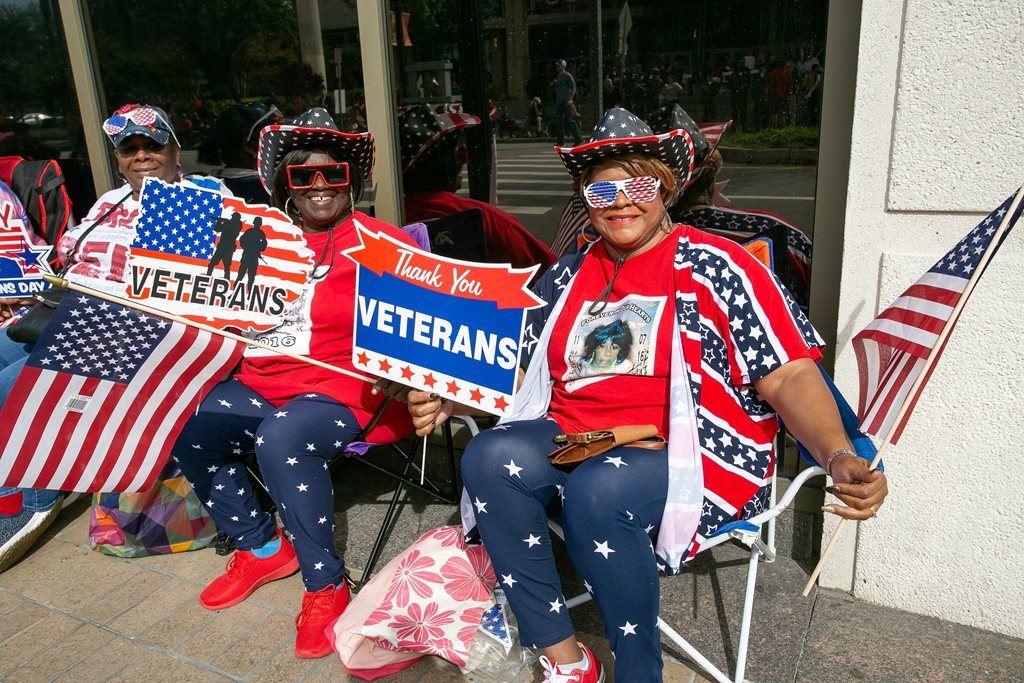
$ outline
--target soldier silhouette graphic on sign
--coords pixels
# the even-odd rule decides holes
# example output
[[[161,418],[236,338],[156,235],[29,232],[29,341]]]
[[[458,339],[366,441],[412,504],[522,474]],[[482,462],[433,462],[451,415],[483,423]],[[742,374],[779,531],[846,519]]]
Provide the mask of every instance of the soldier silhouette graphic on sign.
[[[215,267],[220,262],[223,266],[225,279],[230,279],[230,266],[236,247],[236,241],[243,227],[241,216],[237,211],[229,219],[219,218],[214,226],[214,231],[220,233],[220,237],[215,248],[207,269],[207,276],[211,275]]]
[[[267,247],[268,243],[262,228],[262,218],[256,217],[251,228],[244,233],[239,240],[242,251],[239,268],[237,272],[236,283],[241,282],[243,277],[248,276],[248,286],[253,287],[261,254]]]

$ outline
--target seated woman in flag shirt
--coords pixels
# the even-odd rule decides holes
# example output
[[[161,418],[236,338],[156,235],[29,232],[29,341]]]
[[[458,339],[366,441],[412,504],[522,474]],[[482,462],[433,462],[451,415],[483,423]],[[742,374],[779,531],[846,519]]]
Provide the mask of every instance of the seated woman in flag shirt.
[[[265,583],[301,571],[306,590],[297,620],[296,657],[323,657],[332,650],[324,630],[347,607],[349,596],[344,563],[333,541],[334,495],[328,463],[358,437],[373,442],[391,442],[412,431],[406,406],[396,403],[387,406],[368,435],[360,436],[384,397],[373,393],[373,384],[283,356],[252,348],[246,352],[238,376],[215,386],[183,429],[171,452],[219,528],[233,539],[237,548],[225,571],[200,594],[200,603],[211,611],[235,605]],[[415,247],[413,241],[399,229],[353,209],[373,168],[374,148],[371,134],[342,134],[326,110],[314,107],[289,124],[264,127],[259,142],[260,176],[274,203],[300,225],[316,262],[304,294],[290,310],[283,325],[259,336],[262,341],[353,372],[352,353],[356,266],[343,252],[360,244],[354,221]],[[257,500],[243,460],[253,453],[295,546],[287,540]]]
[[[585,146],[558,149],[599,237],[581,253],[560,259],[534,289],[548,305],[528,312],[522,347],[522,378],[513,413],[469,443],[461,464],[469,505],[463,505],[463,523],[480,534],[518,620],[523,644],[541,647],[548,681],[603,682],[602,665],[576,639],[559,582],[547,527],[547,508],[560,501],[567,551],[598,606],[616,662],[615,677],[619,682],[663,680],[658,627],[659,570],[674,575],[724,523],[754,515],[765,509],[775,461],[772,446],[779,416],[831,475],[842,502],[835,513],[853,519],[870,519],[887,495],[885,476],[855,454],[833,399],[816,366],[821,340],[770,271],[737,244],[670,221],[667,210],[693,169],[693,144],[683,128],[658,135],[626,109],[609,109]],[[662,452],[622,446],[571,468],[555,467],[548,459],[560,434],[652,423],[669,443]],[[623,358],[597,374],[583,370],[589,335],[616,322],[630,333],[616,345]],[[418,433],[426,433],[460,406],[415,390],[408,398]]]
[[[64,275],[71,282],[112,294],[123,295],[129,249],[136,236],[136,223],[140,212],[139,197],[145,177],[155,177],[172,184],[176,183],[231,194],[218,179],[200,176],[185,178],[180,162],[181,149],[172,126],[163,110],[149,105],[125,104],[103,123],[103,129],[112,143],[112,150],[123,185],[100,196],[78,226],[68,230],[57,245],[58,256],[66,268]],[[59,491],[0,488],[0,572],[12,565],[45,529],[58,512],[61,495]],[[0,330],[0,406],[6,400],[33,347],[32,343],[16,343]],[[2,510],[17,508],[16,518],[4,519]],[[8,498],[21,498],[21,508],[4,503]]]

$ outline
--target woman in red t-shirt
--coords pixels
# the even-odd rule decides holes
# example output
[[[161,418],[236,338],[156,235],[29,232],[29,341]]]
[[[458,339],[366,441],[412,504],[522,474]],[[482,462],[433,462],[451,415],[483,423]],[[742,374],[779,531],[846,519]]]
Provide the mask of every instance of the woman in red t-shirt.
[[[349,600],[344,563],[336,550],[333,533],[334,492],[327,463],[355,439],[379,442],[392,441],[412,430],[408,411],[400,404],[387,406],[368,435],[362,433],[381,402],[367,382],[259,349],[248,349],[237,376],[216,386],[184,428],[172,452],[218,526],[234,540],[237,550],[227,564],[226,573],[215,579],[200,595],[201,605],[214,611],[239,603],[264,583],[301,571],[306,591],[297,620],[296,657],[323,657],[332,650],[324,630],[345,609]],[[342,253],[359,244],[354,222],[414,245],[401,230],[354,210],[365,179],[372,175],[373,141],[369,133],[342,134],[326,110],[314,107],[287,125],[270,125],[261,132],[258,157],[261,181],[275,204],[300,225],[316,261],[305,291],[280,326],[259,336],[262,341],[353,372],[352,342],[356,265]],[[293,539],[294,547],[277,529],[272,516],[259,506],[243,458],[254,453],[272,496]]]
[[[523,373],[511,415],[470,442],[461,463],[467,503],[462,508],[464,525],[479,532],[518,622],[522,644],[542,649],[546,680],[601,683],[605,672],[587,648],[577,642],[562,592],[547,528],[548,508],[559,505],[568,555],[598,607],[616,660],[615,677],[620,683],[661,681],[662,662],[658,628],[659,570],[675,574],[722,525],[751,516],[764,504],[774,465],[775,411],[831,476],[843,505],[835,513],[853,519],[871,518],[886,496],[885,476],[855,455],[832,396],[815,365],[820,339],[768,270],[737,244],[670,221],[667,210],[693,172],[693,144],[683,128],[659,135],[627,110],[609,109],[586,145],[557,149],[600,237],[584,252],[558,261],[533,289],[547,305],[528,312],[521,350]],[[557,436],[626,425],[652,425],[669,443],[661,451],[625,446],[569,467],[554,466],[548,459]],[[416,390],[408,396],[417,431],[427,433],[459,407]]]

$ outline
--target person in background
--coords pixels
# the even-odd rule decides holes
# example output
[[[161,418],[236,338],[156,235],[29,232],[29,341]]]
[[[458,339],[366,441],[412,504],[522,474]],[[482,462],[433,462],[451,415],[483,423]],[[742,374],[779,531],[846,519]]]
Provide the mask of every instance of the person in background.
[[[118,109],[102,126],[110,140],[122,185],[101,195],[77,227],[67,230],[57,246],[58,257],[66,269],[64,275],[69,281],[111,294],[120,294],[124,289],[129,248],[136,236],[136,224],[140,211],[139,198],[144,180],[153,177],[167,182],[230,193],[217,179],[200,176],[185,178],[180,163],[181,149],[173,127],[163,110],[151,105],[127,104]],[[0,572],[14,564],[55,518],[63,495],[58,491],[28,489],[0,488]],[[0,330],[0,406],[5,402],[34,345],[16,343]]]
[[[461,143],[460,131],[479,124],[479,119],[472,115],[449,112],[439,114],[429,105],[411,105],[400,113],[398,122],[403,164],[406,221],[411,222],[433,219],[474,208],[482,210],[484,238],[486,252],[480,260],[493,263],[509,263],[518,268],[527,268],[536,264],[541,266],[538,276],[556,260],[554,254],[512,215],[490,204],[456,194],[461,185],[462,172],[466,157],[466,147]]]
[[[694,166],[693,146],[683,128],[658,135],[629,111],[614,108],[605,113],[587,144],[558,151],[599,235],[586,251],[562,259],[533,289],[547,306],[529,311],[521,351],[521,380],[511,415],[470,441],[462,459],[464,528],[479,533],[517,619],[523,644],[541,649],[546,682],[597,683],[606,680],[602,665],[578,639],[562,592],[548,528],[548,509],[560,507],[568,556],[598,608],[615,660],[615,680],[621,683],[655,683],[662,680],[662,653],[657,619],[660,600],[659,570],[676,575],[696,556],[703,542],[727,523],[756,515],[768,506],[778,417],[829,473],[843,503],[834,513],[858,521],[872,518],[887,496],[886,476],[856,454],[833,397],[816,365],[822,340],[768,270],[738,244],[671,221],[668,211]],[[626,445],[565,468],[548,460],[561,435],[650,423],[668,443],[660,452]],[[637,327],[628,344],[618,344],[623,363],[605,363],[605,371],[582,378],[572,368],[588,331],[617,318]],[[420,390],[407,394],[417,433],[426,434],[463,406]]]
[[[262,585],[301,571],[305,589],[296,621],[295,657],[322,658],[333,649],[324,631],[347,607],[350,595],[343,561],[336,548],[334,536],[334,493],[328,462],[359,438],[384,398],[373,394],[372,383],[252,347],[246,351],[238,375],[215,386],[183,428],[171,453],[221,531],[227,533],[237,548],[221,575],[208,584],[198,598],[204,608],[217,611],[240,603]],[[317,360],[355,372],[352,360],[356,264],[343,253],[360,244],[355,222],[414,247],[413,241],[403,231],[354,209],[373,168],[374,144],[370,133],[342,133],[326,110],[315,106],[289,124],[264,127],[259,140],[259,176],[273,203],[299,225],[316,260],[303,297],[289,310],[282,325],[257,337],[271,346],[287,348]],[[405,407],[396,403],[386,407],[364,440],[391,443],[412,430]],[[244,461],[253,454],[293,542],[289,541],[257,499]],[[242,248],[247,250],[246,235],[260,232],[256,224],[242,235]]]
[[[579,145],[582,139],[579,126],[574,115],[574,98],[576,94],[576,84],[572,74],[566,70],[566,59],[560,58],[553,62],[556,70],[556,76],[552,83],[555,94],[555,134],[558,146],[563,146],[566,129],[572,135],[575,145]]]
[[[531,137],[539,137],[544,135],[543,122],[543,112],[542,101],[540,97],[535,96],[531,100],[529,107],[527,118],[528,124],[528,132]]]
[[[219,150],[219,159],[225,166],[216,174],[233,193],[251,204],[269,204],[270,198],[260,181],[257,171],[257,161],[256,156],[259,133],[263,127],[280,122],[282,118],[281,112],[275,107],[270,108],[258,103],[237,103],[229,106],[218,115],[214,126],[215,142]]]

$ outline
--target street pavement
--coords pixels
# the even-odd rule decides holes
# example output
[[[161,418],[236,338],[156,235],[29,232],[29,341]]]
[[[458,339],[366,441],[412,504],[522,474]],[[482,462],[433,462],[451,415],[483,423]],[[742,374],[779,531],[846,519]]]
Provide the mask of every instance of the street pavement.
[[[569,176],[550,142],[498,142],[497,191],[499,208],[515,215],[530,232],[546,243],[551,244],[557,229],[559,216],[571,192]],[[776,166],[730,165],[727,158],[718,181],[729,181],[724,193],[735,208],[764,210],[776,214],[799,227],[809,235],[813,233],[814,199],[816,166]],[[464,173],[461,195],[469,196]]]

